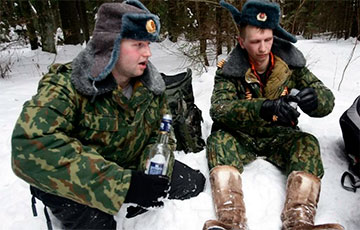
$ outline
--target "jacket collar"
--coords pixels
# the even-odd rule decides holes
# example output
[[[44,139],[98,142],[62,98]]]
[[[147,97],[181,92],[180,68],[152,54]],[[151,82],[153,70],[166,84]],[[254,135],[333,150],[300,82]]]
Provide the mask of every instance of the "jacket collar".
[[[276,37],[275,36],[273,44],[272,49],[273,54],[279,57],[291,68],[301,68],[306,65],[306,61],[302,53],[293,45],[289,42]],[[246,50],[242,49],[238,43],[229,55],[224,65],[223,66],[222,71],[225,76],[234,77],[241,77],[245,75],[249,68],[251,68]]]

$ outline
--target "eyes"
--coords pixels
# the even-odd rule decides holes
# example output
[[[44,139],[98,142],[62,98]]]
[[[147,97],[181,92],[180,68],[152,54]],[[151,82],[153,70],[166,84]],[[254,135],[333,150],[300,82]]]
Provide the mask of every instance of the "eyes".
[[[252,44],[257,44],[262,42],[262,40],[253,40],[249,42]],[[273,40],[272,36],[271,38],[267,38],[263,40],[265,43],[268,43],[272,41]]]
[[[137,42],[133,44],[133,46],[139,49],[141,49],[149,46],[150,44],[150,42],[140,41],[142,42]]]
[[[273,40],[272,36],[271,38],[269,38],[265,39],[265,42],[269,42]]]

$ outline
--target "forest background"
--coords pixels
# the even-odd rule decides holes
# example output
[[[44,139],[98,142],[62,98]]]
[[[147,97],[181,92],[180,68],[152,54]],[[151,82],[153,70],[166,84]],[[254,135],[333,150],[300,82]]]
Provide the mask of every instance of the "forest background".
[[[56,46],[70,44],[74,45],[87,43],[93,30],[98,7],[105,1],[67,0],[0,0],[0,51],[22,43],[30,43],[32,50],[40,49],[52,53],[56,53]],[[200,70],[206,70],[210,64],[209,60],[217,57],[224,52],[229,52],[234,47],[238,31],[228,11],[219,6],[219,0],[140,0],[148,9],[159,16],[161,21],[161,34],[163,39],[168,38],[173,42],[177,42],[179,38],[188,41],[178,48],[189,59],[192,66],[198,66]],[[282,13],[281,26],[293,34],[308,39],[324,34],[331,38],[346,39],[353,37],[360,39],[360,0],[271,0],[280,4]],[[0,66],[0,77],[5,78],[11,70],[11,53],[8,58],[2,59]],[[246,0],[228,0],[226,1],[241,9]]]
[[[51,0],[0,0],[0,170],[0,174],[4,175],[0,181],[0,213],[1,229],[46,229],[46,219],[42,213],[36,218],[32,217],[28,184],[18,178],[12,173],[10,161],[11,153],[11,135],[14,124],[25,100],[29,99],[36,91],[37,83],[52,62],[62,63],[70,61],[84,48],[92,33],[97,10],[102,1],[89,0],[65,1]],[[344,190],[340,184],[341,175],[349,166],[344,154],[344,146],[338,121],[340,116],[351,104],[359,94],[360,85],[359,76],[359,49],[355,49],[359,42],[360,0],[278,0],[282,13],[281,25],[288,31],[296,35],[300,41],[295,44],[308,60],[307,65],[334,92],[336,100],[335,108],[331,115],[320,120],[301,115],[300,128],[317,136],[321,144],[326,173],[322,183],[322,192],[316,222],[321,223],[335,222],[343,224],[347,230],[358,230],[360,225],[360,213],[358,205],[360,201],[359,192],[355,193]],[[193,88],[197,106],[202,110],[204,121],[202,128],[204,139],[210,134],[212,121],[209,114],[210,100],[216,68],[216,59],[225,57],[235,44],[236,27],[228,11],[220,7],[217,0],[139,0],[159,16],[162,22],[161,37],[164,42],[151,44],[153,55],[151,60],[159,70],[172,74],[177,72],[176,68],[186,69],[180,63],[186,60],[192,70],[209,71],[202,74],[193,72]],[[204,192],[195,198],[184,201],[166,200],[163,209],[145,213],[137,218],[125,219],[126,206],[116,216],[120,229],[200,229],[205,221],[215,217],[213,207],[205,150],[200,153],[192,154],[176,153],[177,159],[196,169],[200,169],[207,179]],[[252,164],[248,165],[242,175],[248,221],[250,229],[281,229],[280,215],[285,196],[285,188],[286,178],[276,167],[260,158]],[[246,0],[225,0],[240,9]],[[37,202],[38,212],[42,210],[41,202]],[[60,224],[53,221],[55,229],[60,228]]]

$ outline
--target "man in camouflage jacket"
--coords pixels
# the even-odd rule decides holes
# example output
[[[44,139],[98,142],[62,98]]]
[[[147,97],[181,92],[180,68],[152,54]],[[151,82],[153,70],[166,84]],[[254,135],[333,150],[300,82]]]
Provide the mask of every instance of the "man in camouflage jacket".
[[[328,115],[334,107],[334,97],[331,91],[305,66],[306,62],[301,52],[289,42],[296,42],[296,38],[281,28],[279,24],[280,9],[276,3],[248,0],[240,12],[230,4],[221,0],[220,4],[230,11],[239,27],[240,33],[238,40],[239,44],[232,50],[227,59],[219,63],[215,78],[215,82],[211,102],[210,114],[213,120],[212,132],[207,141],[207,154],[209,167],[211,171],[210,178],[217,220],[210,220],[205,223],[204,229],[247,229],[240,174],[243,170],[243,166],[255,160],[257,156],[263,156],[284,171],[288,177],[286,202],[281,217],[283,224],[283,229],[342,229],[341,225],[336,224],[314,225],[314,218],[320,190],[320,179],[324,173],[318,140],[311,134],[302,131],[297,127],[298,119],[300,114],[292,103],[297,103],[303,112],[312,117],[322,117]],[[299,90],[293,95],[289,94],[293,88]]]
[[[149,43],[158,39],[160,24],[158,17],[150,13],[140,2],[132,0],[121,3],[105,3],[99,8],[97,20],[92,38],[85,49],[70,63],[62,65],[53,65],[48,73],[40,81],[37,94],[24,104],[23,110],[16,124],[12,139],[12,166],[15,174],[30,184],[32,193],[44,203],[61,222],[66,229],[116,229],[116,223],[112,215],[117,213],[124,202],[139,205],[128,209],[128,218],[145,211],[147,207],[160,206],[164,203],[158,200],[169,194],[169,198],[186,199],[196,195],[202,191],[204,184],[204,178],[202,174],[171,158],[170,169],[167,176],[151,175],[144,174],[145,161],[151,147],[156,141],[162,115],[169,113],[165,93],[165,84],[161,76],[148,59],[151,55]]]

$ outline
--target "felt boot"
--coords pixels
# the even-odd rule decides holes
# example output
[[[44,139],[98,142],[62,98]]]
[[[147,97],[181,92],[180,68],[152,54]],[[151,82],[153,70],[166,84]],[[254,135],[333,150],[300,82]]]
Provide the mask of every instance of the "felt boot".
[[[338,224],[328,224],[314,225],[314,221],[321,188],[321,182],[319,178],[309,173],[301,171],[293,171],[289,176],[287,182],[287,193],[284,208],[281,215],[281,219],[283,224],[282,230],[345,230],[342,226]]]
[[[217,220],[210,220],[206,221],[203,227],[203,230],[243,230],[247,229],[246,222],[245,209],[245,205],[243,200],[242,183],[239,171],[235,167],[231,166],[217,166],[213,168],[210,174],[210,180],[213,198]]]

